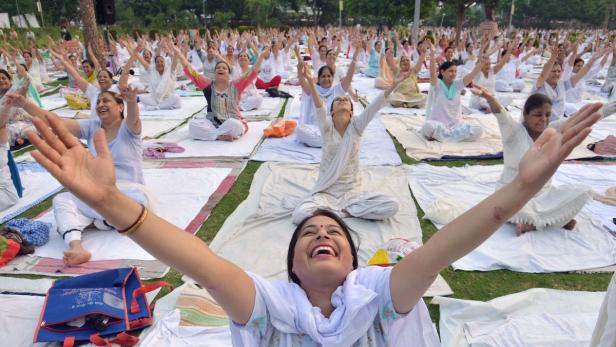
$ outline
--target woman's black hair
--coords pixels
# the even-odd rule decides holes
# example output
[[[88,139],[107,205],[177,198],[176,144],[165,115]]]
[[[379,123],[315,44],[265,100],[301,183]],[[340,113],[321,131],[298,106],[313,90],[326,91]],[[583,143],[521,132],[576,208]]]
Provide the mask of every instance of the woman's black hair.
[[[25,65],[27,64],[20,64],[20,66],[22,66],[25,70],[27,73],[29,71],[27,66]]]
[[[319,53],[322,47],[326,49],[327,51],[327,46],[322,44],[320,45],[319,45],[318,49]]]
[[[537,108],[541,107],[546,104],[550,104],[551,105],[553,104],[551,99],[544,94],[540,93],[537,93],[530,95],[526,101],[523,108],[523,115],[528,115],[532,111]]]
[[[327,65],[324,65],[320,68],[319,68],[317,76],[319,77],[316,79],[320,79],[320,78],[322,74],[325,69],[329,70],[329,71],[333,78],[334,74],[334,72],[332,68]],[[319,84],[319,82],[316,83]]]
[[[574,61],[574,65],[573,63],[574,66],[578,64],[580,62],[584,63],[584,60],[580,58],[576,58]]]
[[[101,69],[98,74],[97,77],[102,73],[107,73],[108,77],[111,79],[113,79],[113,74],[107,69]]]
[[[292,236],[287,253],[287,272],[290,281],[299,285],[301,285],[301,281],[293,272],[293,264],[295,247],[303,227],[308,220],[317,216],[324,216],[333,219],[341,228],[350,246],[353,259],[353,269],[357,269],[358,265],[358,259],[357,250],[355,243],[351,234],[356,235],[354,231],[335,213],[329,210],[321,209],[317,209],[311,216],[307,217],[298,224]]]
[[[4,69],[0,69],[0,74],[2,74],[6,76],[9,80],[12,80],[12,77],[8,71]]]
[[[442,71],[446,71],[448,69],[453,66],[457,66],[454,62],[450,61],[444,61],[439,67],[439,73],[438,77],[439,79],[443,79]]]
[[[88,59],[86,59],[81,62],[82,65],[87,64],[88,64],[92,67],[94,67],[94,64]]]
[[[216,63],[215,68],[216,69],[219,64],[225,64],[228,68],[229,74],[233,73],[232,72],[232,68],[230,64],[225,61],[221,60]]]

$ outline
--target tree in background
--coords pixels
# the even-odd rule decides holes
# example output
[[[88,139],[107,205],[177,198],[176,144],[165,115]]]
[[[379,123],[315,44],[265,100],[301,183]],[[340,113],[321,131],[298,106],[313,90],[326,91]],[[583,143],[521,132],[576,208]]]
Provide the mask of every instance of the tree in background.
[[[80,16],[83,26],[84,37],[86,45],[91,45],[95,54],[97,59],[101,62],[105,62],[103,52],[105,51],[104,46],[98,31],[97,26],[95,13],[93,0],[79,0]]]

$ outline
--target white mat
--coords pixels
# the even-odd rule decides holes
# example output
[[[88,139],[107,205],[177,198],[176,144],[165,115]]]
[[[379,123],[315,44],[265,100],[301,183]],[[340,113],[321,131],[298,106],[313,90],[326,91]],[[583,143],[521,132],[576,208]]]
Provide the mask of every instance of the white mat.
[[[296,134],[294,133],[289,136],[284,138],[266,138],[251,159],[259,161],[274,161],[296,163],[320,163],[321,159],[322,149],[310,147],[304,145],[296,141]],[[360,161],[362,165],[399,165],[402,163],[391,138],[387,132],[381,120],[377,117],[367,127],[362,138],[362,142],[360,148]],[[285,118],[291,119],[295,119],[299,116],[300,102],[299,97],[292,99],[287,106],[285,112]],[[362,109],[361,105],[355,104],[356,112]]]
[[[411,116],[383,115],[381,118],[387,129],[401,144],[405,149],[407,155],[412,158],[417,160],[430,159],[439,159],[446,155],[459,156],[478,156],[482,155],[495,154],[502,151],[502,141],[498,125],[494,116],[488,115],[475,115],[463,116],[464,121],[473,124],[480,125],[483,129],[483,134],[479,141],[454,143],[443,143],[436,141],[427,141],[419,132],[425,121],[425,117]]]
[[[60,94],[61,93],[57,93],[47,96],[41,98],[42,108],[49,111],[49,110],[53,110],[67,106],[67,102],[66,101]]]
[[[265,139],[255,155],[250,159],[261,161],[274,161],[298,163],[320,163],[321,159],[322,149],[305,146],[297,141],[295,133],[285,138],[271,138]],[[359,155],[361,165],[401,165],[401,160],[396,150],[392,140],[386,131],[384,126],[380,119],[374,119],[367,127],[362,138]]]
[[[299,199],[306,195],[316,180],[318,166],[309,165],[264,163],[255,174],[248,198],[230,215],[210,245],[213,251],[236,264],[244,270],[256,273],[268,279],[287,280],[286,259],[288,244],[295,228],[291,221],[291,211],[282,208],[282,198]],[[401,167],[367,167],[362,169],[362,182],[365,190],[382,192],[398,199],[400,206],[398,213],[391,219],[377,222],[351,218],[344,219],[359,237],[359,262],[362,266],[388,239],[400,237],[422,244],[421,231],[414,204],[407,188],[406,171]],[[451,294],[451,290],[441,277],[427,295]]]
[[[189,169],[175,168],[170,169],[157,168],[153,169],[144,169],[146,184],[156,199],[155,212],[162,218],[183,229],[193,220],[232,169],[225,168],[193,168]],[[122,236],[114,231],[104,231],[90,232],[86,231],[83,235],[82,245],[92,253],[92,260],[132,259],[145,260],[154,260],[155,258],[148,253],[130,239]],[[36,249],[34,256],[47,257],[61,259],[67,247],[59,234],[53,228],[50,234],[50,241],[45,245]],[[55,221],[52,210],[48,212],[40,219],[55,225]]]
[[[432,303],[440,304],[440,318],[439,329],[443,346],[448,347],[490,346],[509,347],[535,346],[548,347],[588,347],[604,294],[600,292],[565,291],[561,290],[535,288],[522,292],[501,297],[485,302],[447,298],[433,298]]]
[[[263,97],[263,101],[260,108],[255,110],[249,111],[242,111],[241,113],[243,118],[247,120],[259,119],[276,117],[280,111],[285,99],[281,98]]]
[[[204,97],[182,97],[182,107],[178,109],[168,110],[155,110],[147,111],[141,103],[140,105],[140,118],[145,119],[184,120],[185,119],[195,114],[204,109],[207,104]],[[88,118],[90,114],[90,110],[73,110],[68,107],[65,107],[52,111],[59,116],[65,118],[75,118],[78,113],[81,118]]]
[[[140,116],[145,119],[153,118],[169,120],[170,119],[185,119],[204,109],[207,104],[206,99],[202,96],[198,96],[194,97],[181,97],[182,107],[178,109],[168,110],[145,110],[144,104],[140,104]]]
[[[513,224],[505,224],[480,246],[468,255],[453,264],[454,269],[486,271],[504,269],[521,272],[555,272],[585,270],[616,264],[616,239],[602,227],[604,223],[611,223],[611,219],[616,213],[616,208],[593,200],[588,202],[576,217],[577,225],[573,232],[562,229],[549,229],[539,232],[530,232],[516,238]],[[495,184],[502,171],[502,165],[484,166],[473,166],[450,168],[421,164],[410,166],[409,180],[412,192],[424,211],[433,199],[444,197],[455,200],[468,209],[477,204],[494,191]],[[553,180],[553,184],[558,185],[569,183],[587,184],[601,194],[608,188],[616,185],[616,165],[581,165],[567,164],[560,167]]]
[[[263,130],[271,123],[269,121],[248,122],[249,131],[239,139],[233,142],[221,141],[203,141],[190,139],[188,132],[188,125],[186,124],[170,133],[153,142],[164,141],[177,143],[186,150],[181,153],[165,153],[166,158],[212,157],[228,157],[245,158],[249,157],[263,137]]]
[[[0,212],[0,224],[1,224],[17,216],[38,204],[50,196],[59,191],[62,187],[58,181],[54,178],[43,168],[38,164],[29,160],[31,157],[28,155],[27,157],[16,159],[20,174],[21,181],[24,188],[23,197],[19,199],[17,204],[7,209]]]
[[[170,120],[156,119],[141,119],[142,126],[142,130],[141,135],[143,139],[148,139],[155,138],[173,129],[178,126],[186,120],[182,119],[174,119]]]

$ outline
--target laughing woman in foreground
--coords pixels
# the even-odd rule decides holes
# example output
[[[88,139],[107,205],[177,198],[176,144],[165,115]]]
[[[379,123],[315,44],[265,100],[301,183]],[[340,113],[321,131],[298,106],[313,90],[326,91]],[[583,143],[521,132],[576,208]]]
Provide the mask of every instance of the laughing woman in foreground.
[[[207,289],[233,322],[230,326],[234,346],[260,346],[265,345],[288,346],[435,346],[439,343],[422,297],[440,271],[481,244],[522,207],[541,189],[572,150],[590,133],[592,126],[600,117],[598,104],[585,108],[558,132],[553,129],[546,129],[521,159],[516,176],[499,190],[440,230],[423,246],[409,254],[393,267],[385,268],[376,267],[358,268],[357,254],[346,226],[335,214],[318,211],[298,224],[289,246],[288,271],[292,282],[269,282],[254,274],[250,274],[212,252],[203,241],[165,221],[119,191],[115,183],[115,172],[112,156],[108,149],[104,132],[99,130],[93,138],[98,156],[91,155],[55,116],[49,117],[50,129],[41,119],[33,119],[41,137],[29,132],[30,141],[39,149],[32,155],[70,191],[93,208],[109,222],[157,258],[191,277]]]

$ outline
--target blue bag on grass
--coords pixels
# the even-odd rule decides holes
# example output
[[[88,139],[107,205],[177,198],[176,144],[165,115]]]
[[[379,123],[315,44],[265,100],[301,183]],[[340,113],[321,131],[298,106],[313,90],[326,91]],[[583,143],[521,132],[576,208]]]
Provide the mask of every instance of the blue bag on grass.
[[[138,343],[138,338],[125,333],[152,325],[152,315],[145,294],[160,287],[170,285],[166,282],[160,281],[143,286],[136,268],[119,268],[55,281],[53,285],[48,291],[37,329],[35,333],[34,342],[61,342],[66,346],[71,346],[77,341],[88,341],[99,346],[105,346],[114,343],[124,346],[132,346]],[[107,339],[115,336],[112,340]]]

